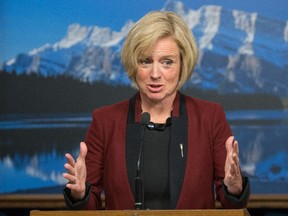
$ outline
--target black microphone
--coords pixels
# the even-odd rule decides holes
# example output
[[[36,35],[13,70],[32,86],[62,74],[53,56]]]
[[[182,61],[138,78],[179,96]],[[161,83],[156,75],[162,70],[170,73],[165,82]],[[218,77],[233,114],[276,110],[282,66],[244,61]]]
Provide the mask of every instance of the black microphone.
[[[142,186],[142,182],[140,169],[141,161],[141,157],[143,145],[144,135],[145,137],[146,125],[148,125],[150,122],[150,115],[148,112],[144,112],[141,116],[141,121],[142,129],[140,147],[139,154],[137,163],[137,167],[135,181],[135,209],[140,210],[144,209],[144,195]]]

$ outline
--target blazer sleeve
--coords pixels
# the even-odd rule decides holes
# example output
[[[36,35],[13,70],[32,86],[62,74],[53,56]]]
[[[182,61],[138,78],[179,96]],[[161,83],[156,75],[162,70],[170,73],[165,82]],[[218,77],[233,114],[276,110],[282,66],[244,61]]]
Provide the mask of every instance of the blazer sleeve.
[[[73,200],[69,189],[65,188],[63,192],[66,205],[69,209],[90,209],[88,210],[97,209],[103,209],[102,204],[101,194],[103,191],[103,180],[104,148],[104,144],[103,140],[104,135],[103,128],[105,123],[101,122],[101,111],[97,110],[93,111],[92,117],[92,121],[86,135],[85,143],[86,143],[88,150],[85,160],[87,170],[86,187],[85,197],[82,200],[75,202]]]
[[[239,206],[242,208],[247,206],[248,201],[250,194],[250,182],[248,177],[244,177],[242,176],[243,187],[242,192],[239,196],[235,196],[229,193],[227,189],[227,187],[224,183],[224,181],[222,184],[222,188],[224,192],[225,196],[226,199],[236,207],[238,208]]]
[[[104,109],[97,109],[93,111],[91,124],[87,132],[85,141],[87,145],[88,150],[85,162],[86,162],[87,172],[87,178],[86,180],[91,186],[89,198],[85,207],[85,209],[103,209],[101,195],[103,191],[103,175],[105,155],[105,146],[104,137],[105,135],[104,128],[107,127],[105,119],[106,114]]]
[[[80,210],[85,208],[88,202],[90,197],[91,185],[88,183],[86,183],[86,188],[85,195],[83,199],[75,202],[72,197],[71,194],[71,190],[67,188],[64,189],[63,192],[65,203],[67,208],[71,210]]]
[[[226,187],[223,182],[225,176],[225,172],[224,168],[227,154],[225,144],[228,137],[232,135],[231,131],[226,118],[223,108],[219,105],[217,105],[212,120],[212,127],[213,147],[214,157],[213,155],[214,172],[214,176],[216,187],[216,198],[221,204],[223,208],[243,208],[247,206],[248,201],[250,194],[250,183],[248,178],[242,176],[243,180],[243,188],[242,192],[240,196],[236,197],[232,195],[228,192]]]

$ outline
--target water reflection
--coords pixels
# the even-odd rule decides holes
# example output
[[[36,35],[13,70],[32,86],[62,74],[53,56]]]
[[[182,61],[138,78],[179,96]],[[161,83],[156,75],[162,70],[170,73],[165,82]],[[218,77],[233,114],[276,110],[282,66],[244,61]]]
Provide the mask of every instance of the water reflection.
[[[79,143],[83,140],[86,132],[86,128],[59,128],[57,129],[38,129],[4,130],[0,131],[0,168],[1,172],[0,187],[0,193],[9,193],[21,190],[27,190],[28,193],[30,189],[58,186],[65,184],[65,180],[62,176],[64,169],[65,158],[64,156],[67,151],[75,155],[78,154]]]
[[[267,125],[247,126],[232,126],[232,130],[239,141],[240,153],[240,159],[243,172],[251,178],[258,179],[264,181],[288,181],[288,152],[287,148],[288,132],[287,134],[288,126],[286,125]]]

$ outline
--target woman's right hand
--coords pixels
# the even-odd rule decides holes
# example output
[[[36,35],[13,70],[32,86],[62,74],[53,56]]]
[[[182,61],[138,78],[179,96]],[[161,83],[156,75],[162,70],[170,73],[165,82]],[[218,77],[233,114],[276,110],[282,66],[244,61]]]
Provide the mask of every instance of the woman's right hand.
[[[75,161],[71,154],[67,153],[66,152],[65,156],[67,159],[67,163],[65,163],[64,167],[66,168],[67,172],[68,173],[63,173],[63,177],[67,179],[68,181],[66,187],[70,189],[71,190],[71,194],[74,201],[81,200],[84,198],[86,189],[86,180],[87,172],[86,168],[85,159],[88,150],[86,144],[82,141],[80,144],[80,152],[78,157]]]

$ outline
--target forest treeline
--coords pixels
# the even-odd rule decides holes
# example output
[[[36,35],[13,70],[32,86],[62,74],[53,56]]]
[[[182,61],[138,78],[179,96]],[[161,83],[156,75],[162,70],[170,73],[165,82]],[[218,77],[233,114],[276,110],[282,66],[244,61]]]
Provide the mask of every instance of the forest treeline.
[[[1,100],[0,111],[1,114],[16,113],[73,113],[91,112],[95,108],[114,103],[128,98],[135,94],[136,90],[129,86],[119,86],[106,84],[102,82],[88,83],[67,76],[47,77],[40,76],[34,73],[29,75],[25,74],[18,75],[15,73],[8,73],[4,71],[0,71],[0,102]],[[196,89],[186,88],[181,91],[188,95],[221,103],[226,110],[261,109],[283,109],[281,101],[277,96],[257,94],[249,95],[242,94],[220,95],[215,91],[207,91]]]

